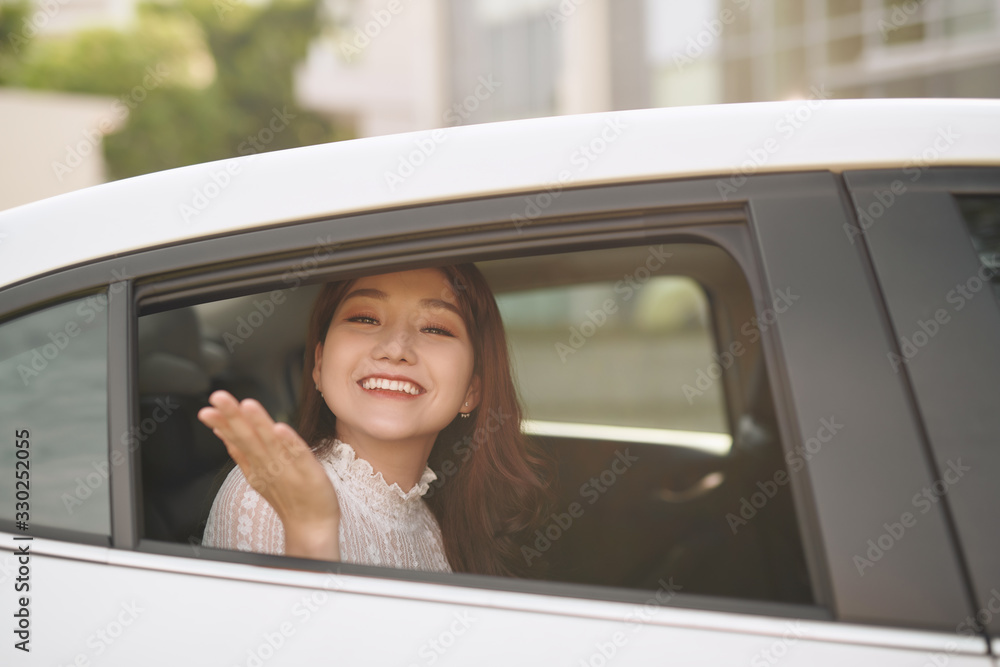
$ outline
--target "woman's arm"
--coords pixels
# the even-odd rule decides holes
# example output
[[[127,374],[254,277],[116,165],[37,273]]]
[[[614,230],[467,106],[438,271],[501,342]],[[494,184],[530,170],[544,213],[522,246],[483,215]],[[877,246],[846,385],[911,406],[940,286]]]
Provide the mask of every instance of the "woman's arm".
[[[322,465],[299,435],[287,424],[275,423],[257,401],[250,399],[239,402],[228,392],[216,391],[209,398],[210,406],[199,411],[198,416],[224,443],[229,454],[239,466],[250,486],[266,499],[282,522],[285,535],[285,555],[328,560],[339,560],[339,529],[340,513],[336,493]]]

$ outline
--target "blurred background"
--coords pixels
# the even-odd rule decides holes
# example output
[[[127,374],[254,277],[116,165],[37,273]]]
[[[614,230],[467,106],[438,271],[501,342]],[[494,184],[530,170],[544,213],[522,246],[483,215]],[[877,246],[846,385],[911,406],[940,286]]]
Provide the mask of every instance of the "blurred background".
[[[447,126],[541,116],[664,106],[747,102],[814,97],[1000,97],[1000,0],[156,0],[0,0],[0,209],[106,181],[194,163],[330,141]]]

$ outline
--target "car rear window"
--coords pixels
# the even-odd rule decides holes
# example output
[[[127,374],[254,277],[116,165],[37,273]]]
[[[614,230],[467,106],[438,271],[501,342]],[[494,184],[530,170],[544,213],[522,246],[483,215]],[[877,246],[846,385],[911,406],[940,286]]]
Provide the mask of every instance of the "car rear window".
[[[96,294],[28,314],[0,325],[0,421],[5,427],[4,439],[29,444],[0,448],[0,497],[11,500],[0,505],[0,518],[11,521],[27,519],[28,529],[40,526],[107,535],[110,531],[107,383],[108,327],[106,294]],[[15,468],[29,472],[15,479]]]

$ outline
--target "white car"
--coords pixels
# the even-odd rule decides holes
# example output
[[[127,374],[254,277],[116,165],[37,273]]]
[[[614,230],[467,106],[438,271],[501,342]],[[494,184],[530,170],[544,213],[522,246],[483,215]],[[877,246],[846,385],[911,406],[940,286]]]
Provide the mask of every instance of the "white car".
[[[6,211],[0,215],[0,609],[8,629],[0,663],[18,665],[648,665],[1000,665],[1000,484],[1000,100],[815,100],[648,110],[456,127],[254,155],[115,182]],[[194,416],[213,388],[258,398],[279,420],[293,418],[309,306],[320,284],[339,277],[474,261],[490,282],[504,316],[527,418],[521,427],[558,461],[556,506],[545,526],[524,538],[525,579],[418,572],[206,548],[200,544],[208,509],[230,462],[222,445]]]

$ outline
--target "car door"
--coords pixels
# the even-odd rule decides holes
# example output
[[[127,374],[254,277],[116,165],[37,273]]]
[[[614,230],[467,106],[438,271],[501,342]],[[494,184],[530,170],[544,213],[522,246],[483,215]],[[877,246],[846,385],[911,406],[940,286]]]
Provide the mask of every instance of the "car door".
[[[916,415],[905,381],[880,361],[894,346],[865,250],[843,235],[850,218],[840,181],[828,172],[750,177],[722,201],[717,179],[643,183],[491,197],[288,224],[227,237],[205,238],[103,260],[17,285],[0,292],[1,333],[21,325],[31,333],[12,349],[5,369],[8,392],[20,392],[18,370],[80,316],[80,304],[95,296],[107,323],[105,364],[95,364],[106,385],[106,432],[71,433],[73,412],[48,403],[39,414],[4,412],[5,428],[26,432],[38,465],[66,460],[81,447],[94,447],[95,458],[71,461],[48,497],[54,520],[42,514],[29,531],[18,531],[13,511],[3,515],[8,587],[19,577],[16,532],[31,536],[30,601],[3,595],[3,614],[29,609],[32,659],[58,664],[173,664],[186,659],[205,664],[273,665],[323,661],[376,664],[639,664],[672,659],[691,664],[841,664],[846,661],[905,665],[943,657],[956,664],[988,664],[986,641],[954,631],[958,620],[972,612],[946,515],[936,504],[912,526],[905,516],[912,493],[936,481],[921,442]],[[724,426],[739,455],[758,446],[778,455],[761,468],[734,467],[748,487],[728,511],[709,518],[733,534],[707,550],[731,548],[743,527],[764,526],[783,501],[804,563],[808,601],[787,601],[781,592],[743,598],[727,590],[699,591],[667,575],[644,587],[551,578],[508,579],[467,574],[435,574],[208,549],[193,539],[155,537],[145,506],[153,502],[149,443],[178,425],[183,401],[157,400],[144,375],[144,318],[247,296],[260,316],[229,323],[244,341],[267,339],[267,297],[335,277],[460,261],[493,262],[626,248],[644,255],[662,246],[710,246],[730,257],[745,284],[745,302],[712,293],[714,356],[704,373],[724,388]],[[42,437],[46,420],[61,425],[70,453],[54,448],[55,435]],[[543,213],[527,222],[517,214],[543,193],[549,196]],[[94,522],[77,521],[78,501],[92,509]],[[763,558],[735,579],[754,576],[769,563]],[[16,455],[6,455],[3,482],[12,477]],[[38,320],[53,302],[69,312]],[[181,389],[201,387],[193,371]],[[634,518],[611,515],[606,526]],[[62,380],[54,365],[46,377]],[[87,391],[102,392],[99,379]]]

